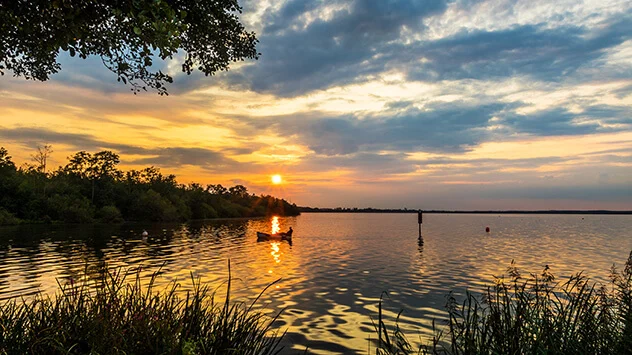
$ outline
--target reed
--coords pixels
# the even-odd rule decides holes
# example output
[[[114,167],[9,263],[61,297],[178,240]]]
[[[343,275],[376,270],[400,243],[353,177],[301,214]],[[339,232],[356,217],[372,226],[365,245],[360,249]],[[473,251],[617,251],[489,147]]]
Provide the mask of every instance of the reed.
[[[399,329],[398,322],[391,326],[391,336],[381,317],[381,298],[376,331],[378,335],[377,354],[593,354],[632,354],[632,251],[622,271],[618,271],[613,265],[610,274],[610,281],[607,286],[592,282],[580,272],[564,281],[556,281],[548,266],[539,274],[530,274],[526,276],[512,264],[508,269],[508,279],[498,277],[481,297],[468,293],[464,301],[459,303],[452,294],[448,298],[447,309],[449,317],[445,328],[439,329],[435,326],[434,336],[431,342],[414,349]]]
[[[216,302],[215,292],[191,275],[192,291],[184,293],[178,291],[180,285],[174,282],[156,292],[154,285],[159,272],[154,272],[147,286],[141,286],[140,268],[135,272],[103,269],[100,278],[91,281],[87,277],[79,283],[59,284],[59,292],[53,297],[39,295],[29,300],[12,300],[0,305],[0,354],[246,354],[276,354],[280,352],[279,341],[284,336],[271,328],[278,315],[270,317],[252,309],[259,297],[250,305],[230,299],[230,275],[224,302]],[[135,275],[132,280],[128,280],[130,275]]]

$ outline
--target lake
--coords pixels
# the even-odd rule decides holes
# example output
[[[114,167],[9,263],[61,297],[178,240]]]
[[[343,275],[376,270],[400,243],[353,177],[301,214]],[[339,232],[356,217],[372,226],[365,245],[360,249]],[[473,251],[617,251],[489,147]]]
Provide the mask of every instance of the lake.
[[[93,275],[98,266],[106,263],[110,267],[142,267],[141,273],[146,276],[162,268],[158,283],[165,284],[175,279],[181,282],[183,292],[191,287],[191,274],[216,287],[219,296],[224,295],[230,259],[233,297],[245,301],[253,300],[265,286],[280,278],[259,300],[260,309],[271,314],[283,310],[277,325],[288,331],[284,341],[286,353],[296,354],[308,347],[308,352],[316,354],[343,353],[368,353],[371,339],[377,338],[371,320],[377,318],[377,307],[381,294],[385,292],[384,312],[387,319],[394,319],[403,308],[400,324],[412,342],[431,334],[432,319],[445,319],[446,296],[451,290],[461,300],[466,290],[479,292],[505,272],[512,260],[524,271],[540,272],[547,264],[559,280],[581,270],[596,281],[606,281],[613,262],[621,268],[632,249],[632,216],[596,215],[526,215],[424,214],[423,244],[418,243],[417,214],[365,214],[305,213],[297,217],[266,219],[204,221],[181,224],[66,225],[31,225],[0,228],[0,300],[42,292],[54,293],[59,282]],[[274,221],[282,231],[294,227],[293,244],[283,241],[256,242],[256,231],[270,232]],[[150,234],[146,239],[140,235],[144,229]]]

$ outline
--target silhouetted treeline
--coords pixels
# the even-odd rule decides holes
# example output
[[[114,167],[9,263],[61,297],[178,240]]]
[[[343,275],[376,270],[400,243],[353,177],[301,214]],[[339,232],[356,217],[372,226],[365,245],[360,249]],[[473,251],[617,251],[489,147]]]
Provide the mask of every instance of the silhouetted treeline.
[[[267,195],[257,196],[248,192],[246,187],[239,185],[228,188],[221,185],[181,184],[177,183],[175,175],[163,175],[158,168],[150,167],[139,170],[122,171],[117,169],[120,156],[110,151],[103,151],[93,154],[82,151],[70,157],[67,165],[50,172],[46,172],[46,158],[51,148],[46,145],[44,150],[39,149],[34,159],[38,164],[18,168],[12,161],[6,149],[0,147],[0,225],[24,222],[48,222],[57,221],[73,223],[140,221],[181,221],[193,219],[264,216],[271,215],[296,215],[300,213],[297,206],[286,201]]]

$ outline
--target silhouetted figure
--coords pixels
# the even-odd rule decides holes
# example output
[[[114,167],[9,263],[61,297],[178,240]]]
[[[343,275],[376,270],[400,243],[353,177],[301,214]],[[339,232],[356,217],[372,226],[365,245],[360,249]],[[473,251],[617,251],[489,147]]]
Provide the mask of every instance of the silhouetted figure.
[[[291,237],[293,232],[293,230],[291,226],[289,229],[285,234],[289,237]]]

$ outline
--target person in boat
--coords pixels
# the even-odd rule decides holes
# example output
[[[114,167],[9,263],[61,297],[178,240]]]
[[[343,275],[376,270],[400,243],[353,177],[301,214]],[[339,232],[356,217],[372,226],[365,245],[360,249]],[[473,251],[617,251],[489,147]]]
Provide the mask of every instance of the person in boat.
[[[288,231],[285,234],[286,236],[291,237],[293,232],[293,230],[291,226]]]

